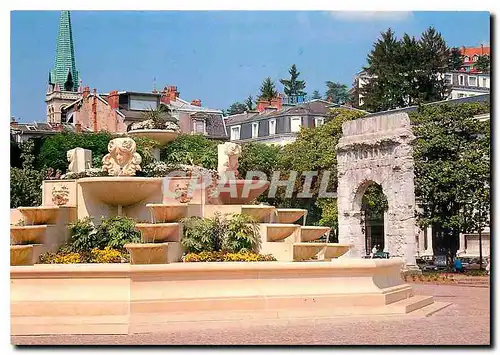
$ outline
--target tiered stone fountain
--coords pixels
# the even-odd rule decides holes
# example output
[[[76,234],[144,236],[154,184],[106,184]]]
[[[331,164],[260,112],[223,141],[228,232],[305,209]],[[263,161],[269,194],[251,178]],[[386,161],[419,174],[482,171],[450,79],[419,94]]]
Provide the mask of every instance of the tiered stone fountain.
[[[42,253],[56,251],[59,245],[65,242],[67,235],[66,223],[75,220],[71,217],[74,208],[62,208],[55,206],[21,207],[11,213],[11,221],[18,221],[10,227],[11,243],[10,251],[11,253],[11,265],[33,265]]]

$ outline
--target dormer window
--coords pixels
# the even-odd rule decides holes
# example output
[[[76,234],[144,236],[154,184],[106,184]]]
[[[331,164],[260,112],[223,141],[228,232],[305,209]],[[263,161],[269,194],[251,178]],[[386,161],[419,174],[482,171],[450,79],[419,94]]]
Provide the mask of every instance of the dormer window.
[[[252,138],[258,137],[259,123],[257,122],[253,122],[252,125]]]
[[[231,127],[230,141],[231,140],[239,140],[240,138],[240,125]]]
[[[302,124],[302,118],[300,117],[294,116],[296,117],[291,117],[291,132],[299,132]]]
[[[316,117],[315,120],[315,127],[318,127],[324,124],[324,118],[322,117]]]
[[[194,123],[194,133],[206,135],[206,127],[205,120],[195,120]]]
[[[464,62],[469,62],[470,61],[470,57],[468,56],[464,56]]]
[[[269,120],[269,135],[275,135],[276,133],[276,119],[273,119]]]
[[[478,55],[474,55],[472,60],[474,61],[472,62],[476,62],[478,59],[479,58]]]

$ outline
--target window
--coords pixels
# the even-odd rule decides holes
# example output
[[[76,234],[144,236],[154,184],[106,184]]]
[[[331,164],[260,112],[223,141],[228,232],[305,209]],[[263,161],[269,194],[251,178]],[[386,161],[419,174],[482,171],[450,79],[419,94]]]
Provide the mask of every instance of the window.
[[[300,130],[301,124],[302,122],[301,117],[291,117],[291,132],[299,132]]]
[[[462,85],[463,87],[464,83],[464,77],[465,76],[461,75],[459,77],[459,85]]]
[[[458,96],[458,98],[462,98],[466,96],[464,95],[466,94],[460,93],[456,96]]]
[[[130,98],[129,109],[132,110],[147,110],[156,109],[157,107],[157,97],[137,96],[131,96]]]
[[[469,78],[469,86],[477,86],[477,77],[471,76]]]
[[[258,135],[259,123],[257,122],[253,122],[252,125],[252,138],[258,137]]]
[[[318,127],[324,124],[324,118],[322,117],[318,117],[316,118],[315,119],[315,127]]]
[[[452,84],[452,75],[450,74],[445,74],[445,82],[448,84]]]
[[[236,127],[231,127],[231,135],[230,139],[233,140],[239,140],[240,138],[240,126],[234,126]]]
[[[473,62],[476,62],[478,59],[478,55],[474,55],[473,58]]]
[[[486,87],[487,87],[487,78],[482,78],[482,81],[483,85],[481,86]]]
[[[272,135],[276,134],[276,121],[275,119],[271,119],[269,122],[269,134]]]
[[[470,57],[468,56],[464,56],[464,62],[469,62],[470,61]]]
[[[194,123],[194,129],[195,133],[204,134],[206,134],[206,131],[205,126],[206,128],[205,121],[203,120],[195,120]]]

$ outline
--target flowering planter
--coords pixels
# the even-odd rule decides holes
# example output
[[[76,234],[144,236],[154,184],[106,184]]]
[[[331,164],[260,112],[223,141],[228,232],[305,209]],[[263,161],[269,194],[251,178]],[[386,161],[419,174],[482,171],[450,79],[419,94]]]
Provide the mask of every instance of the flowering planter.
[[[130,264],[164,264],[168,263],[168,243],[131,243],[124,246],[130,254]]]
[[[154,129],[139,129],[135,130],[128,131],[128,135],[132,137],[140,137],[149,139],[153,140],[157,142],[162,146],[175,139],[179,136],[179,132],[174,131],[170,130]]]

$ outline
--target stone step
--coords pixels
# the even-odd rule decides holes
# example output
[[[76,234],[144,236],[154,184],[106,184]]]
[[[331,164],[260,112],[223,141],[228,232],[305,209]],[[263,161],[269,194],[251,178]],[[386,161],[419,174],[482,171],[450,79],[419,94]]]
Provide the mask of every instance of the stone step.
[[[432,304],[425,306],[410,313],[410,315],[418,317],[428,317],[434,314],[439,311],[444,309],[451,305],[452,305],[452,303],[446,302],[433,302]]]
[[[416,295],[387,305],[391,312],[392,313],[406,314],[414,311],[421,308],[429,305],[433,303],[433,296]]]

